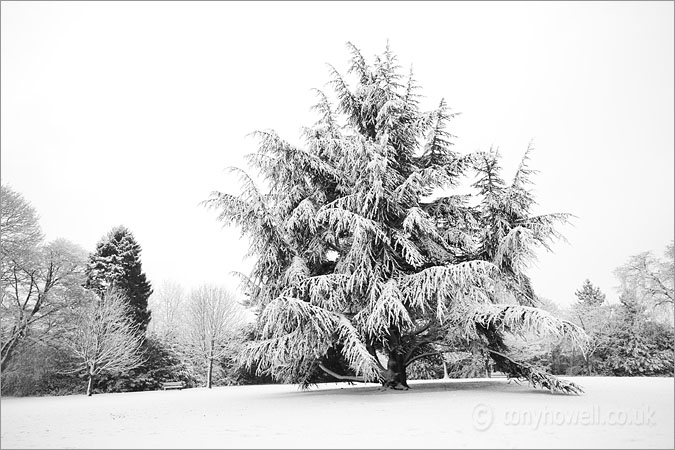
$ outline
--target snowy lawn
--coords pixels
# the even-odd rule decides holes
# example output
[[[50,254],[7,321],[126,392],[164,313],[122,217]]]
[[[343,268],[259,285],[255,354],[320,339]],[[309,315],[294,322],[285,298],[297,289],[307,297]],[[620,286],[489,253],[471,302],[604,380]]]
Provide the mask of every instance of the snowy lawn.
[[[382,391],[375,385],[328,384],[305,392],[289,385],[245,386],[97,395],[92,397],[80,396],[2,399],[0,447],[5,448],[270,448],[286,447],[301,448],[420,448],[495,447],[500,448],[533,447],[674,448],[673,378],[568,378],[584,386],[586,394],[579,396],[557,395],[508,382],[503,378],[412,382],[410,391]]]

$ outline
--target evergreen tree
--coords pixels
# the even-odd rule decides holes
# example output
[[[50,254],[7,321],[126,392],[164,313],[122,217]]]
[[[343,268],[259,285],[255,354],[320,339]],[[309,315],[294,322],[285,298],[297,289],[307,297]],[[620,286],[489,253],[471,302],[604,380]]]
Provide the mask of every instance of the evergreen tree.
[[[599,288],[594,286],[587,278],[581,289],[576,291],[575,294],[579,300],[576,304],[572,305],[570,310],[575,320],[587,334],[589,338],[585,351],[581,353],[587,376],[591,376],[595,368],[594,365],[595,355],[606,342],[609,337],[614,333],[613,324],[609,319],[615,314],[615,309],[610,305],[603,305],[605,299],[605,295]],[[576,351],[572,354],[576,357]]]
[[[85,287],[93,290],[102,298],[109,289],[114,288],[124,297],[128,299],[130,319],[134,325],[137,325],[140,332],[145,333],[151,316],[148,306],[148,299],[152,292],[151,284],[147,280],[145,274],[142,270],[140,258],[141,248],[130,231],[122,225],[113,229],[98,242],[95,252],[90,255],[86,271],[87,280]]]
[[[271,130],[253,133],[260,141],[259,151],[248,156],[248,163],[259,172],[269,190],[262,192],[248,174],[233,167],[243,186],[240,196],[215,191],[205,204],[219,211],[219,221],[240,226],[243,235],[250,239],[250,253],[257,257],[252,273],[242,278],[252,302],[259,310],[257,337],[243,353],[246,365],[285,382],[312,383],[322,371],[340,380],[379,381],[392,388],[407,387],[406,367],[423,357],[441,363],[440,353],[470,349],[475,355],[490,354],[499,370],[555,391],[580,392],[580,387],[512,359],[503,340],[504,333],[536,332],[570,336],[581,341],[586,337],[579,328],[532,306],[537,300],[523,271],[537,244],[547,246],[550,239],[559,236],[553,224],[567,219],[567,215],[531,216],[527,156],[510,186],[499,175],[497,153],[461,155],[452,150],[452,136],[446,129],[452,116],[444,100],[432,111],[421,111],[413,72],[404,77],[389,47],[369,65],[356,47],[348,43],[352,56],[349,71],[355,78],[355,89],[331,66],[337,108],[323,92],[317,90],[319,121],[303,132],[305,148],[294,147]],[[471,206],[471,196],[450,193],[472,169],[477,170],[481,206]],[[350,368],[348,375],[335,372],[337,366]]]
[[[579,300],[579,303],[591,307],[596,306],[600,306],[604,301],[606,296],[599,288],[594,286],[590,281],[591,280],[586,279],[583,284],[582,289],[575,291],[575,294]]]

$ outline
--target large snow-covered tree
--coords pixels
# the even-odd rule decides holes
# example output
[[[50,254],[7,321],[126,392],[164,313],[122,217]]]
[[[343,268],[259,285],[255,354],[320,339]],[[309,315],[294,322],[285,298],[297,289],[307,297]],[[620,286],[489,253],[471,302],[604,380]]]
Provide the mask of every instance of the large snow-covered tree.
[[[128,311],[133,324],[138,325],[141,332],[145,333],[152,313],[148,310],[148,299],[152,292],[152,288],[143,271],[140,258],[141,248],[130,230],[123,226],[119,226],[114,228],[97,243],[96,249],[90,256],[86,271],[87,279],[85,287],[94,290],[101,298],[108,290],[113,288],[119,291],[123,297],[127,299],[130,307]]]
[[[317,91],[319,121],[303,131],[304,147],[294,146],[270,130],[253,133],[260,141],[259,150],[246,158],[261,177],[265,191],[243,169],[230,169],[240,178],[242,190],[238,196],[215,191],[205,203],[219,212],[218,220],[239,227],[250,243],[250,254],[256,258],[252,273],[242,278],[252,303],[259,308],[257,339],[247,346],[243,362],[283,381],[311,384],[322,371],[342,380],[379,381],[392,388],[407,388],[406,367],[421,358],[436,358],[439,353],[466,351],[491,355],[498,369],[555,391],[580,392],[580,387],[513,360],[504,341],[505,334],[531,333],[565,335],[582,343],[584,335],[580,329],[535,307],[536,298],[524,270],[539,245],[546,246],[559,235],[554,226],[568,219],[564,214],[533,216],[530,211],[533,201],[528,188],[532,171],[527,165],[529,149],[511,184],[501,177],[497,152],[462,155],[454,151],[447,126],[453,116],[443,99],[434,110],[423,112],[414,75],[403,76],[394,54],[388,48],[371,63],[349,42],[351,82],[331,66],[331,85],[335,91],[336,106],[323,91]],[[465,176],[478,173],[474,196],[455,193]]]

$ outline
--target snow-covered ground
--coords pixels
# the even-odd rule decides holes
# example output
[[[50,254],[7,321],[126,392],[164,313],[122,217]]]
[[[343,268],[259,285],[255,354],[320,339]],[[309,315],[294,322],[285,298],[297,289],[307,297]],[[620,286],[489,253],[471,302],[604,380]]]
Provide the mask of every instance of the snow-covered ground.
[[[484,379],[412,382],[410,391],[382,391],[376,385],[356,386],[329,384],[305,392],[288,385],[245,386],[97,395],[31,398],[2,398],[0,447],[7,448],[300,448],[512,448],[520,447],[591,448],[674,448],[673,378],[568,378],[582,385],[587,392],[580,396],[555,395],[500,379]]]

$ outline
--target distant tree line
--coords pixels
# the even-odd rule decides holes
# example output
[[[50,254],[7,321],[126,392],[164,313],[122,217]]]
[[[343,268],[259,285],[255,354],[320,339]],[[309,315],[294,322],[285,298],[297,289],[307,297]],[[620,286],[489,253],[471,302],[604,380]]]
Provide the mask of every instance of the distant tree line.
[[[163,382],[181,380],[190,386],[251,382],[257,380],[234,364],[240,343],[246,335],[243,309],[229,292],[217,286],[203,286],[193,290],[185,301],[177,284],[167,284],[173,291],[165,287],[153,296],[153,289],[142,269],[141,248],[130,230],[122,226],[114,228],[100,240],[93,252],[89,254],[77,245],[62,239],[45,243],[35,208],[20,194],[4,184],[1,189],[0,290],[2,296],[0,329],[2,366],[2,395],[39,395],[114,392],[159,389]],[[152,309],[157,311],[153,321]]]
[[[637,376],[674,376],[675,335],[673,329],[673,287],[675,279],[673,241],[666,248],[662,259],[649,252],[631,256],[625,264],[617,268],[614,273],[620,283],[618,303],[608,304],[603,293],[588,280],[576,294],[578,301],[568,308],[559,312],[584,329],[589,337],[589,345],[585,353],[575,351],[563,342],[549,345],[537,358],[554,373],[574,375]]]

